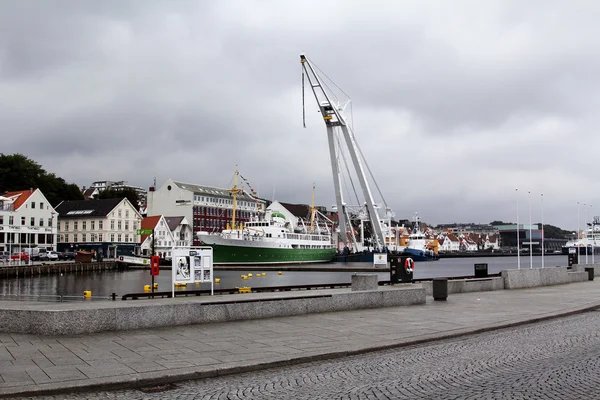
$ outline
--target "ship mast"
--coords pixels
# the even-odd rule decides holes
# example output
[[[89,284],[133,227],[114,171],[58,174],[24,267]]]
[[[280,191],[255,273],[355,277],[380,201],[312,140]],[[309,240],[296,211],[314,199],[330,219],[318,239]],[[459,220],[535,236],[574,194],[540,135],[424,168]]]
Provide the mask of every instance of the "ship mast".
[[[238,170],[238,166],[236,164],[236,167],[234,177],[234,184],[232,188],[228,190],[233,196],[232,218],[231,219],[231,230],[236,229],[236,224],[235,220],[237,203],[237,195],[243,191],[242,189],[237,187],[237,179],[239,174]]]
[[[313,184],[312,198],[311,209],[311,216],[310,229],[310,233],[313,233],[314,231],[314,222],[316,210],[314,202],[315,195],[314,190],[315,192],[315,185]]]
[[[357,142],[342,113],[344,107],[333,103],[330,96],[325,89],[310,60],[301,53],[300,58],[304,78],[304,73],[315,97],[324,121],[326,125],[334,183],[341,239],[346,247],[348,244],[348,240],[345,204],[342,197],[342,192],[339,167],[338,162],[339,156],[335,146],[334,128],[340,128],[344,138],[363,192],[373,232],[376,247],[383,249],[385,242],[381,223],[366,176]],[[350,225],[350,230],[354,228]]]

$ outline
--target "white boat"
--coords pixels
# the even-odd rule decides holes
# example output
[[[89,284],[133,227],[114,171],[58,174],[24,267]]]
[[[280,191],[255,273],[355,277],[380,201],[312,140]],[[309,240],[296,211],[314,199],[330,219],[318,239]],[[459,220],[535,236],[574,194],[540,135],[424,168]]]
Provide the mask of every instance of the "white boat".
[[[568,241],[562,248],[562,254],[569,254],[570,249],[576,249],[575,251],[582,255],[586,254],[586,248],[588,254],[600,254],[600,217],[594,217],[594,222],[590,224],[591,226],[579,237]]]
[[[403,254],[408,255],[415,261],[430,261],[439,260],[439,255],[428,247],[428,242],[424,234],[420,228],[420,220],[418,214],[415,212],[415,217],[414,226],[412,231],[408,238],[408,245],[403,249]]]
[[[332,241],[331,231],[327,225],[319,222],[318,213],[314,205],[314,193],[311,211],[310,224],[304,224],[304,220],[294,221],[289,221],[283,213],[271,210],[267,210],[258,217],[253,218],[244,225],[236,224],[235,219],[236,195],[240,191],[235,183],[231,191],[234,199],[231,225],[220,233],[212,234],[205,232],[198,232],[197,236],[202,245],[207,245],[213,248],[213,265],[251,265],[274,264],[290,264],[328,262],[332,260],[337,250]]]

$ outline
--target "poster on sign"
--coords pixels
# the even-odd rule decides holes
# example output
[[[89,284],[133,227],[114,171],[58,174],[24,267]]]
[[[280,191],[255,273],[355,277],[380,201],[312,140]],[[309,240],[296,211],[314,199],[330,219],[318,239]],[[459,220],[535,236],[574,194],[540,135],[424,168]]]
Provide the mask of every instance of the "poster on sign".
[[[171,252],[172,256],[172,273],[173,295],[174,297],[174,288],[175,284],[188,283],[198,283],[211,282],[211,295],[213,292],[213,251],[211,247],[203,246],[195,247],[173,247]]]
[[[373,264],[375,267],[378,266],[387,266],[387,253],[374,253],[373,256]]]

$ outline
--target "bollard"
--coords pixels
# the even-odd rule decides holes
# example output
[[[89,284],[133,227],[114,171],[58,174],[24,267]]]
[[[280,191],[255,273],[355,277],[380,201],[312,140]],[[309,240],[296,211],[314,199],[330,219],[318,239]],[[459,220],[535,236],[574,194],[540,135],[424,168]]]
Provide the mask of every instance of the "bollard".
[[[588,274],[588,279],[589,281],[593,281],[594,280],[594,276],[595,270],[593,267],[586,267],[585,270]]]
[[[115,301],[116,299],[116,293],[112,293],[111,296],[112,300]]]
[[[84,297],[88,298],[92,296],[92,292],[89,290],[87,290],[83,292]]]
[[[215,283],[218,284],[220,283],[220,278],[215,278]]]
[[[434,278],[432,284],[432,293],[434,300],[439,301],[446,301],[448,296],[448,278]]]

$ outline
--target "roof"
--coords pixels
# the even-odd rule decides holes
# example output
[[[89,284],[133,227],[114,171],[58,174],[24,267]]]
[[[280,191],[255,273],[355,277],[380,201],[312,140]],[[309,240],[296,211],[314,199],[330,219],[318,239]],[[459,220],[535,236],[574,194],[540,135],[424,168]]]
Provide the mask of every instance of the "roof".
[[[165,219],[169,228],[171,231],[172,233],[176,229],[184,218],[183,216],[177,216],[175,217],[165,217]]]
[[[196,194],[205,195],[217,196],[222,197],[232,197],[232,195],[228,189],[218,188],[208,186],[204,186],[195,184],[191,184],[175,181],[172,182],[181,189],[191,191]],[[237,195],[238,199],[259,201],[251,196],[244,190],[241,188],[239,188],[243,190],[242,193]]]
[[[5,197],[11,198],[15,198],[13,201],[14,211],[18,210],[27,200],[34,192],[38,190],[39,189],[28,189],[30,190],[15,191],[11,192],[7,192],[4,196]]]
[[[64,201],[57,206],[55,210],[59,213],[59,218],[73,218],[106,217],[124,198],[119,199],[98,199],[88,200]]]
[[[296,217],[301,218],[308,218],[310,214],[310,208],[308,205],[300,204],[293,204],[289,203],[279,202],[283,207]]]
[[[141,229],[155,229],[162,216],[160,214],[159,216],[155,216],[145,217],[141,222]],[[151,235],[141,235],[141,238],[140,243],[144,243],[144,241]]]
[[[85,199],[89,199],[90,198],[98,191],[97,188],[93,187],[91,187],[83,191],[83,195]]]

